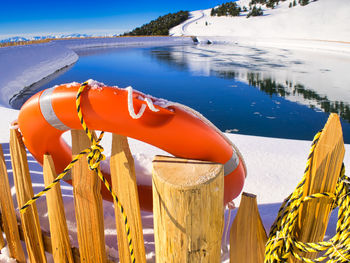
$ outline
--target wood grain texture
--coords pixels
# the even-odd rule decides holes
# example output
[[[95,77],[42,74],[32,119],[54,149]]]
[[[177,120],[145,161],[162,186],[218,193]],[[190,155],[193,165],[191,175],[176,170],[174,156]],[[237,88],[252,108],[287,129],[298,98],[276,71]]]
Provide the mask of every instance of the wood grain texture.
[[[16,193],[18,206],[21,207],[34,196],[33,193],[32,184],[30,176],[25,148],[19,133],[17,129],[10,129],[10,149]],[[47,262],[44,249],[41,230],[36,205],[34,202],[21,216],[21,220],[24,233],[24,238],[30,262],[39,262],[43,263]]]
[[[50,232],[52,244],[52,250],[53,258],[55,262],[66,262],[73,263],[74,261],[73,257],[70,243],[69,239],[68,230],[63,202],[60,184],[58,184],[46,193],[46,197],[47,201],[49,224],[50,222]],[[45,186],[46,187],[54,181],[57,175],[56,174],[54,164],[51,155],[44,155],[43,162],[43,170]]]
[[[46,252],[51,254],[53,253],[52,248],[52,242],[48,232],[42,231],[42,236],[43,240],[44,248]],[[74,260],[75,263],[80,263],[80,256],[79,249],[75,247],[73,247],[71,248]],[[19,235],[21,240],[24,240],[23,228],[22,227],[18,221],[18,227]],[[117,260],[114,258],[110,256],[109,257],[107,260],[107,263],[117,263]]]
[[[6,167],[5,160],[1,144],[0,145],[0,198],[0,205],[2,213],[3,227],[6,236],[7,244],[8,244],[10,257],[15,258],[17,262],[22,263],[26,262],[24,252],[21,244],[19,235],[15,210],[11,193],[11,190],[8,178],[8,175]]]
[[[4,248],[5,246],[5,241],[2,234],[2,232],[0,229],[0,249]]]
[[[140,209],[136,180],[134,164],[134,160],[130,151],[127,138],[116,134],[112,134],[112,150],[110,162],[112,186],[113,191],[117,194],[127,216],[134,248],[136,262],[146,263],[146,261]],[[116,202],[114,202],[116,218],[118,245],[118,249],[120,262],[131,262],[127,236],[125,229],[124,219]]]
[[[83,156],[80,160],[76,162],[72,170],[73,180],[73,190],[77,227],[77,232],[80,254],[81,262],[89,262],[93,263],[100,262],[106,262],[105,242],[104,231],[104,225],[101,190],[100,180],[93,170],[92,172],[88,167],[86,156]],[[91,146],[90,142],[84,131],[80,130],[71,130],[72,140],[72,152],[73,156],[78,154],[81,151]]]
[[[325,126],[314,151],[313,159],[310,168],[310,175],[307,179],[304,188],[304,196],[307,196],[316,193],[330,192],[334,194],[336,185],[340,173],[345,151],[341,124],[337,114],[331,114]],[[301,212],[298,219],[298,225],[295,233],[298,240],[305,242],[315,242],[322,241],[327,227],[332,205],[332,201],[323,197],[322,199],[312,200],[304,203],[301,207]],[[315,258],[318,253],[308,253],[303,256],[311,258]],[[292,262],[299,262],[295,258]]]
[[[214,163],[170,157],[156,156],[153,162],[153,202],[156,262],[220,262],[221,241],[222,237],[224,221],[224,207],[223,203],[224,191],[223,165]]]
[[[230,263],[263,263],[264,261],[265,245],[267,241],[267,237],[258,209],[256,198],[256,196],[251,194],[243,193],[238,211],[231,227],[230,234]]]

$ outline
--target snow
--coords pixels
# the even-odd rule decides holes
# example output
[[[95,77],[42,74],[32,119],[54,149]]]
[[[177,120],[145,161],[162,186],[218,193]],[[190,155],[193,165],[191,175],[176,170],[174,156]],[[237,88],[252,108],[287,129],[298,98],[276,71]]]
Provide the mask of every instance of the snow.
[[[6,47],[0,48],[0,70],[1,74],[0,81],[0,85],[1,89],[0,94],[0,104],[7,106],[9,106],[9,102],[14,93],[18,93],[27,87],[29,87],[35,83],[63,68],[74,63],[78,60],[78,55],[73,51],[60,45],[53,43],[43,43],[43,44]]]
[[[290,70],[310,71],[330,67],[329,71],[325,71],[324,79],[314,80],[312,74],[300,74],[295,76],[312,87],[317,81],[321,92],[329,88],[328,79],[335,80],[334,87],[345,87],[337,81],[342,78],[332,73],[347,75],[350,53],[350,6],[347,0],[320,0],[303,7],[299,6],[288,8],[290,0],[287,0],[274,9],[265,9],[263,17],[210,17],[210,10],[200,10],[191,12],[191,18],[170,31],[175,36],[196,36],[201,43],[214,43],[214,45],[201,45],[196,51],[203,54],[213,51],[217,52],[216,58],[224,60],[229,58],[232,48],[237,49],[238,53],[249,54],[249,47],[262,47],[269,52],[262,60],[291,65],[295,57],[302,57],[302,64],[296,63]],[[268,138],[225,133],[225,135],[239,148],[247,164],[248,174],[243,191],[256,194],[260,213],[267,232],[276,217],[280,204],[294,189],[302,177],[312,138],[308,141]],[[58,70],[75,62],[79,58],[74,51],[99,46],[109,46],[167,44],[192,44],[190,37],[169,38],[117,38],[95,39],[75,39],[34,45],[0,48],[0,103],[8,107],[10,96],[14,91],[18,92]],[[150,181],[153,156],[157,154],[167,154],[163,151],[140,141],[129,139],[129,144],[135,160],[135,169],[138,176],[137,181]],[[114,218],[114,210],[111,203],[103,202],[107,251],[114,257],[117,258],[116,232]],[[72,190],[71,186],[62,182],[62,190],[70,236],[73,246],[77,246],[76,228]],[[0,141],[4,149],[6,161],[9,161],[9,127],[18,114],[17,110],[0,107],[1,122],[0,129]],[[148,262],[154,262],[153,215],[147,212],[142,212],[145,244]],[[190,66],[190,70],[203,74],[221,68],[219,63],[212,68],[197,59],[198,54],[192,49],[185,58]],[[34,192],[37,193],[43,189],[42,170],[29,154]],[[37,203],[42,229],[49,230],[45,198],[41,198]],[[350,92],[340,91],[334,88],[329,98],[334,100],[341,99],[350,101]],[[248,56],[234,57],[240,63],[260,67],[264,72],[264,64],[255,64]],[[156,106],[167,107],[173,103],[142,94],[143,98],[149,97]],[[0,262],[16,262],[8,257],[7,247],[1,250]],[[335,216],[332,215],[329,228],[326,233],[327,237],[335,234]],[[110,150],[111,136],[107,134],[102,141],[107,155]],[[285,59],[278,60],[276,48],[289,51]],[[228,262],[227,238],[223,244],[223,262]],[[287,79],[276,69],[273,73],[276,79]],[[240,79],[246,79],[244,68],[239,74]],[[240,0],[238,4],[248,6],[248,0]],[[347,153],[344,160],[345,164],[350,164],[350,158]],[[101,87],[100,83],[89,81],[97,88]],[[10,181],[13,186],[12,172],[9,168]],[[227,220],[231,210],[226,210],[225,216]],[[65,133],[64,138],[69,142],[69,133]],[[224,49],[218,44],[226,44],[229,48]],[[346,152],[350,151],[350,145],[345,145]],[[239,206],[239,197],[234,204]]]
[[[96,38],[80,39],[58,40],[52,41],[59,44],[76,51],[88,48],[99,47],[105,47],[128,46],[136,46],[159,45],[165,45],[188,44],[194,43],[190,37],[184,37],[178,36],[180,37],[125,37],[103,38]]]
[[[291,0],[280,2],[278,6],[274,9],[267,8],[263,5],[264,16],[246,18],[247,12],[243,12],[241,16],[237,17],[214,17],[210,16],[211,9],[195,11],[191,12],[191,18],[175,28],[171,29],[170,34],[175,35],[210,36],[241,37],[252,38],[258,41],[262,39],[283,39],[288,40],[292,39],[305,40],[320,40],[350,42],[350,25],[348,22],[350,18],[350,6],[348,0],[320,0],[309,4],[305,6],[298,5],[291,8],[288,7]],[[249,0],[242,0],[237,2],[241,7],[245,6],[249,9]]]

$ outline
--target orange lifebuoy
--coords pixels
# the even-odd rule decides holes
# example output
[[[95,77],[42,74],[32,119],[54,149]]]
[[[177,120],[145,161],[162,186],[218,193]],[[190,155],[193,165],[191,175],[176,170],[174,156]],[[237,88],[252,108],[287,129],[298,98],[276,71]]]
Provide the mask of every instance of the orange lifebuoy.
[[[168,105],[161,105],[162,101],[135,91],[105,86],[91,82],[83,93],[81,99],[81,108],[84,119],[89,129],[106,131],[137,139],[158,147],[178,157],[210,161],[224,164],[225,176],[225,187],[224,200],[225,204],[238,196],[243,187],[246,174],[246,168],[242,157],[236,148],[208,121],[195,112],[187,109],[178,104]],[[83,129],[76,113],[76,96],[80,83],[61,85],[39,92],[28,100],[21,108],[18,119],[18,124],[22,134],[25,145],[38,162],[42,163],[44,154],[51,154],[58,174],[62,172],[72,159],[70,148],[61,137],[64,132],[71,129]],[[145,210],[152,210],[152,190],[150,185],[138,185],[140,207]],[[102,186],[102,195],[105,200],[113,201],[110,193]],[[110,175],[102,171],[106,178],[110,181]],[[138,117],[133,111],[139,112]]]

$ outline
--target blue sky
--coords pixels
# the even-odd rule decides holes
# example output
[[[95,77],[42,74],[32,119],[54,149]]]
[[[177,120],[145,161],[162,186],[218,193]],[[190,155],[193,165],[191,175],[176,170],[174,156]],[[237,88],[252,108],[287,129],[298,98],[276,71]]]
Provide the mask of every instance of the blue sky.
[[[59,0],[34,0],[28,1],[20,0],[16,1],[6,0],[1,0],[0,19],[0,39],[12,36],[45,35],[57,33],[82,33],[102,35],[107,34],[117,34],[125,32],[150,21],[170,12],[176,12],[180,10],[194,10],[210,8],[222,3],[224,1],[210,0],[188,0],[166,1],[159,0],[153,1],[145,1],[133,0],[129,1],[109,0],[92,1],[88,0]]]

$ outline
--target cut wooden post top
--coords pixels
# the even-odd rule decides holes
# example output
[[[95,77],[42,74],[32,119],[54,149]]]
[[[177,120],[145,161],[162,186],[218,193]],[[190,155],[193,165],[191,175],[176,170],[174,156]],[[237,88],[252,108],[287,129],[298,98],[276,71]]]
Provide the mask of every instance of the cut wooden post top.
[[[243,196],[248,197],[254,200],[255,199],[258,197],[256,195],[251,193],[243,192],[242,194],[242,198]]]
[[[223,168],[222,164],[215,163],[207,161],[194,160],[174,157],[162,156],[155,156],[153,163],[153,174],[157,175],[159,179],[163,180],[167,184],[173,185],[173,187],[178,187],[182,188],[187,187],[191,187],[198,185],[206,184],[217,177],[220,173]]]

